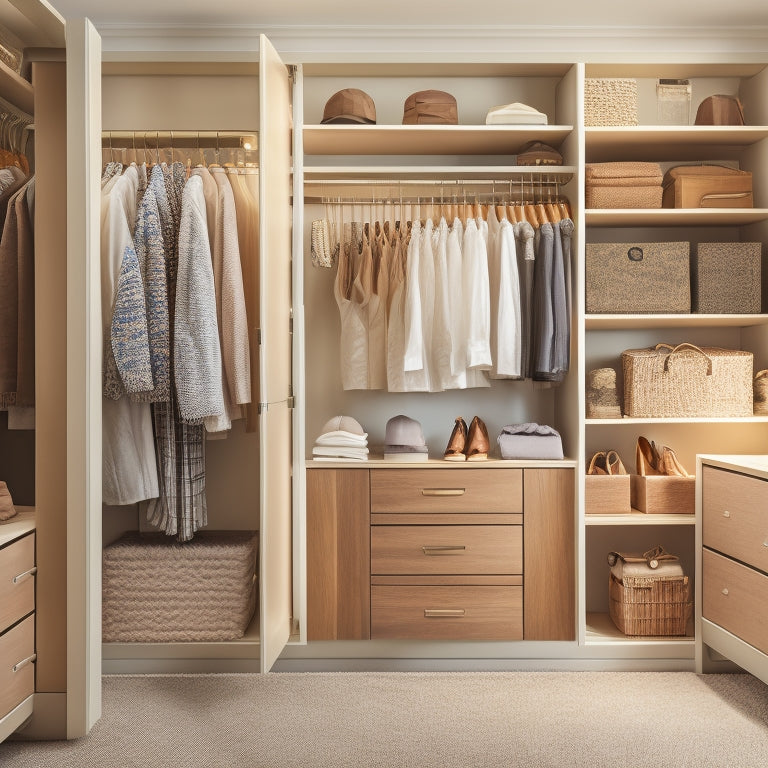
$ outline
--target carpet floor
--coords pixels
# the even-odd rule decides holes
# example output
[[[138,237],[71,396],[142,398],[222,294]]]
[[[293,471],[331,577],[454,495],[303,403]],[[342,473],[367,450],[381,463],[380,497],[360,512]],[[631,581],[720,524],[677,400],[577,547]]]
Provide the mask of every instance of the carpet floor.
[[[748,674],[696,675],[692,673],[550,672],[416,673],[349,673],[345,672],[156,676],[111,676],[103,678],[103,715],[87,737],[69,742],[10,742],[0,745],[0,765],[16,768],[230,768],[497,768],[501,766],[605,768],[687,767],[696,768],[764,768],[768,763],[768,686]]]

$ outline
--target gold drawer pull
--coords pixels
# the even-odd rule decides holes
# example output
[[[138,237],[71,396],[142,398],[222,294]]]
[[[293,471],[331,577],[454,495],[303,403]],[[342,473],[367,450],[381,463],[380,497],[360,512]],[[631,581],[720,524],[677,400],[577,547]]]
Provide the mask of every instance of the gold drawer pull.
[[[453,552],[462,552],[466,550],[466,545],[422,545],[422,550],[425,555],[436,555],[449,554]]]
[[[723,511],[723,516],[726,518],[730,518],[730,511],[726,510]]]
[[[466,488],[423,488],[421,492],[423,496],[437,496],[441,497],[452,496],[459,496],[464,495]]]
[[[14,673],[20,670],[29,664],[36,661],[36,654],[32,654],[32,655],[14,665],[12,669]]]
[[[12,581],[15,585],[28,577],[37,574],[37,567],[34,567],[26,571],[13,577]]]
[[[728,588],[723,588],[722,593],[724,596],[728,596],[729,595],[729,591]]]
[[[463,617],[465,614],[465,609],[424,609],[424,617],[427,618],[456,617]]]

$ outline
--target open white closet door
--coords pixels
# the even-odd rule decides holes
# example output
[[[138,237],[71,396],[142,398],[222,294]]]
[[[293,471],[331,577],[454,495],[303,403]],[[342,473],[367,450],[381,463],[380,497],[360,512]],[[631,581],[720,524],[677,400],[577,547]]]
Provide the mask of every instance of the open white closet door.
[[[66,702],[67,738],[75,738],[86,734],[101,715],[101,553],[102,547],[101,430],[100,229],[101,97],[101,38],[87,19],[69,19],[66,26],[67,174],[67,428],[67,598],[66,606],[67,648]]]
[[[292,528],[291,485],[292,481],[291,324],[291,155],[290,84],[288,71],[266,36],[260,35],[260,96],[259,169],[260,224],[260,421],[260,667],[262,672],[269,671],[286,644],[291,631],[292,589]]]

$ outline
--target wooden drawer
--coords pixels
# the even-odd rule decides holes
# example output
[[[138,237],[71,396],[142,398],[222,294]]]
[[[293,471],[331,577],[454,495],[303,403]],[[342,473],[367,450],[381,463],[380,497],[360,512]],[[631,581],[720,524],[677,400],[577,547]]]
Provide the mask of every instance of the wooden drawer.
[[[22,622],[0,636],[0,719],[34,692],[34,632],[34,616],[30,616]]]
[[[471,512],[500,513],[522,513],[522,470],[514,469],[408,469],[398,470],[380,469],[371,471],[371,512],[420,513],[467,513]]]
[[[519,640],[523,638],[523,588],[518,586],[371,586],[371,639],[478,640]]]
[[[704,545],[717,550],[762,570],[768,571],[768,481],[705,466],[702,470],[702,540]]]
[[[34,610],[35,590],[35,535],[31,534],[14,541],[0,550],[0,632]]]
[[[705,549],[703,553],[702,582],[703,593],[702,616],[727,630],[764,653],[768,653],[768,577],[754,570],[723,556]]]
[[[522,548],[522,526],[479,526],[466,525],[444,526],[431,525],[415,526],[372,526],[371,531],[371,574],[519,574],[523,572]]]

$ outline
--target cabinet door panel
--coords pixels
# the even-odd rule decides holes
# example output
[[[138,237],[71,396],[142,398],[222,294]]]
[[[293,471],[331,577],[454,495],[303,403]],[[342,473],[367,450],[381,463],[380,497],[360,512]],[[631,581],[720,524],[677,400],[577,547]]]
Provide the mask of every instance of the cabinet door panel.
[[[575,566],[574,471],[570,469],[524,469],[525,515],[524,538],[525,640],[575,640]]]
[[[307,567],[307,640],[343,640],[366,639],[370,638],[370,534],[369,511],[369,471],[364,469],[309,469],[307,473],[306,493]]]
[[[291,516],[292,412],[289,406],[291,379],[291,318],[290,91],[288,71],[267,39],[262,35],[260,39],[260,100],[259,167],[260,220],[259,224],[260,278],[260,386],[261,416],[260,421],[260,663],[262,672],[270,670],[291,635],[292,606],[292,533]]]

